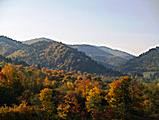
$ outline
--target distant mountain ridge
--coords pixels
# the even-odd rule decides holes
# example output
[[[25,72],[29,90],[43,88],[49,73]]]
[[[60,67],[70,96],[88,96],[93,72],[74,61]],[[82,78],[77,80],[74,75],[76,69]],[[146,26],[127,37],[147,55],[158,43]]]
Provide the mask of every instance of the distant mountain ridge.
[[[42,41],[49,42],[53,42],[53,40],[43,37],[41,38],[37,38],[29,40],[24,41],[21,43],[29,45],[39,42],[44,42]]]
[[[16,41],[14,40],[5,36],[0,36],[0,54],[6,56],[11,54],[16,51],[16,50],[25,48],[26,46],[21,43],[22,42]]]
[[[101,74],[109,74],[107,75],[114,74],[119,74],[119,72],[116,72],[103,66],[99,64],[83,53],[76,50],[60,42],[57,42],[49,39],[43,38],[34,39],[29,41],[21,42],[19,42],[3,36],[0,36],[0,48],[4,47],[2,48],[4,49],[0,49],[0,55],[10,58],[13,60],[24,61],[28,64],[31,65],[37,65],[41,67],[46,67],[52,69],[61,69],[69,71],[75,70],[79,71],[86,72]]]
[[[115,56],[125,59],[129,60],[135,57],[135,56],[126,52],[120,50],[114,49],[109,48],[104,46],[99,46],[99,48],[106,52],[107,52]]]
[[[122,69],[123,71],[132,72],[137,72],[139,73],[151,71],[159,71],[159,47],[155,47],[157,48],[153,48],[137,57],[129,61],[125,64],[125,67],[124,65]]]
[[[107,47],[101,46],[96,46],[84,44],[80,44],[82,45],[71,45],[71,47],[77,49],[79,51],[83,52],[87,55],[91,57],[91,58],[99,63],[100,63],[105,66],[108,66],[112,68],[115,68],[125,64],[127,61],[135,57],[135,56],[132,55],[122,51],[112,49]]]
[[[69,45],[49,39],[45,38],[41,38],[33,39],[28,41],[20,42],[4,36],[0,36],[0,62],[4,62],[18,64],[31,65],[35,65],[41,67],[46,67],[52,69],[61,69],[69,71],[75,70],[78,71],[93,73],[101,74],[114,75],[118,75],[121,73],[116,71],[118,71],[118,70],[127,74],[128,73],[142,73],[139,75],[152,75],[159,76],[159,47],[153,48],[137,57],[122,51],[112,49],[107,47],[101,46],[85,45],[87,44],[81,45]]]

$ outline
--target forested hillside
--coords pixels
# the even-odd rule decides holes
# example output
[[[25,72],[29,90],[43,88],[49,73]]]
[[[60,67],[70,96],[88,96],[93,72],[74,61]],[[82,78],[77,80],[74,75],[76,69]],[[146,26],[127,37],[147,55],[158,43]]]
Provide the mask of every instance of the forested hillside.
[[[151,79],[158,79],[159,77],[159,48],[157,47],[152,49],[151,49],[148,51],[140,55],[140,56],[133,59],[129,61],[123,66],[121,67],[124,72],[131,73],[137,73],[141,74],[145,77],[147,77]]]
[[[103,66],[84,53],[77,50],[65,44],[44,38],[36,39],[22,43],[3,36],[1,36],[0,39],[0,93],[0,119],[5,120],[9,120],[13,118],[17,120],[40,120],[111,120],[115,119],[120,120],[158,120],[159,116],[159,107],[158,94],[159,90],[158,63],[158,47],[150,50],[136,58],[129,61],[124,65],[120,66],[122,72],[126,73],[130,76],[120,76],[124,75],[107,68],[110,65]],[[102,56],[105,52],[91,48],[90,53]],[[153,72],[155,77],[144,78],[148,75],[148,71],[151,77]],[[120,56],[128,57],[126,53],[121,53]],[[114,55],[119,53],[114,51]],[[112,54],[108,53],[106,57]],[[135,73],[134,75],[129,73]]]
[[[0,55],[2,55],[8,58],[10,58],[14,61],[21,61],[25,62],[29,65],[35,65],[41,67],[46,67],[52,69],[58,69],[70,71],[74,70],[78,71],[94,73],[101,74],[114,75],[118,75],[121,73],[112,70],[106,67],[101,65],[83,53],[76,50],[62,43],[53,41],[53,40],[48,39],[44,38],[35,39],[30,41],[26,41],[23,43],[19,42],[3,36],[1,36],[0,39]]]
[[[159,0],[0,0],[0,120],[159,120]]]
[[[24,67],[20,65],[4,64],[0,69],[0,120],[8,120],[12,119],[17,120],[68,120],[110,120],[114,119],[131,120],[158,120],[159,116],[159,108],[158,99],[159,85],[155,83],[147,83],[143,82],[127,77],[127,76],[114,79],[110,83],[109,78],[102,76],[96,76],[91,74],[85,73],[83,74],[79,72],[66,72],[62,70],[50,70],[46,68],[40,69],[32,66],[30,67]]]

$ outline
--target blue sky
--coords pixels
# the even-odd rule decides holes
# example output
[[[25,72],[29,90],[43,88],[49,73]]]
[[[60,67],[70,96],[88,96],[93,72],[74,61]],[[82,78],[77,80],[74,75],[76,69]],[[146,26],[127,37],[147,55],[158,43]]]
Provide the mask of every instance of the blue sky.
[[[159,0],[0,0],[0,35],[5,35],[14,39],[19,40],[26,40],[34,38],[45,37],[57,40],[65,43],[72,44],[83,44],[102,45],[121,50],[137,55],[145,51],[154,46],[159,45]]]

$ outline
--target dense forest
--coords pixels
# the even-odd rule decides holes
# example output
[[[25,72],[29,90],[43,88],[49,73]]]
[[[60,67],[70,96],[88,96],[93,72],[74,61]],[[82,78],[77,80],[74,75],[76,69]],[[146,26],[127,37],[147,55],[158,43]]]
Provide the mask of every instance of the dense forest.
[[[138,77],[125,76],[119,77],[114,77],[98,76],[94,74],[84,73],[72,71],[73,72],[68,72],[61,70],[53,70],[45,68],[38,68],[34,66],[26,66],[9,64],[1,63],[0,72],[0,119],[3,120],[69,120],[111,120],[115,119],[130,120],[158,120],[159,116],[159,84],[157,81],[149,82],[145,82]]]

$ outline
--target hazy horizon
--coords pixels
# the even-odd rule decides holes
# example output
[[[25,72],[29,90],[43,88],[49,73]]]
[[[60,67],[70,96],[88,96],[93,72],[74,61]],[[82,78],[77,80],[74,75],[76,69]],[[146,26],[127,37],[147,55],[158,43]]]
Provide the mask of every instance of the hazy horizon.
[[[65,43],[70,44],[89,44],[99,46],[104,46],[124,51],[130,53],[134,55],[138,55],[146,51],[150,48],[157,46],[159,43],[159,0],[137,0],[131,1],[125,0],[121,1],[117,0],[86,0],[88,1],[80,0],[75,1],[71,0],[61,0],[57,1],[53,0],[33,0],[0,0],[0,24],[1,28],[0,30],[0,34],[7,36],[16,40],[21,41],[42,37],[48,38]]]

